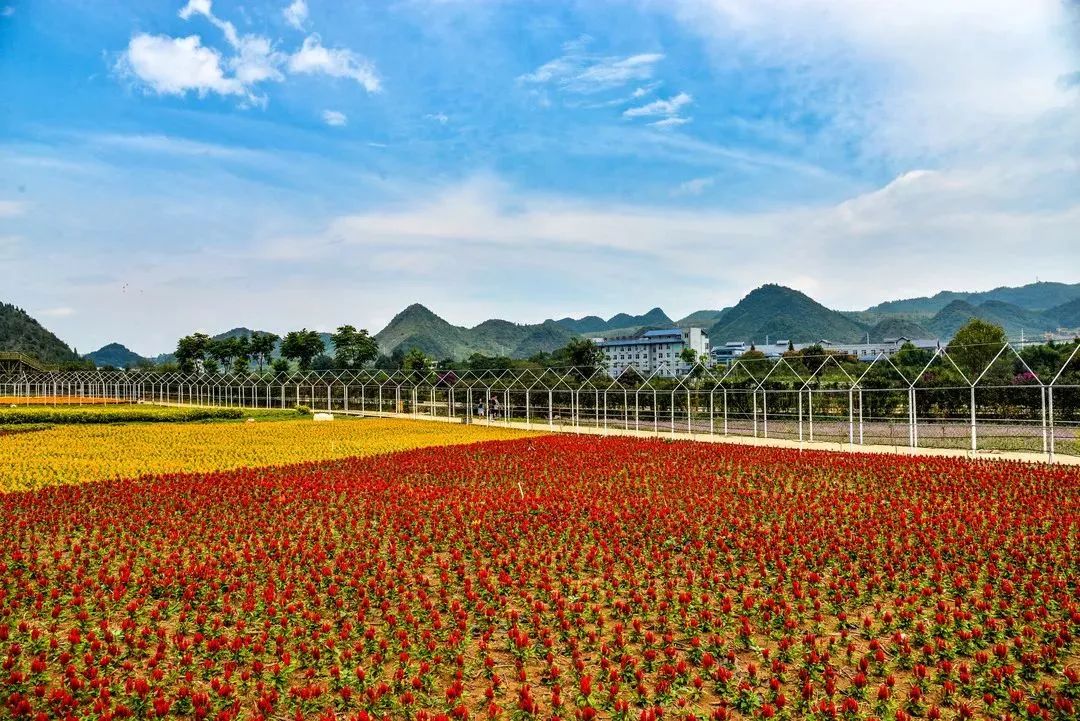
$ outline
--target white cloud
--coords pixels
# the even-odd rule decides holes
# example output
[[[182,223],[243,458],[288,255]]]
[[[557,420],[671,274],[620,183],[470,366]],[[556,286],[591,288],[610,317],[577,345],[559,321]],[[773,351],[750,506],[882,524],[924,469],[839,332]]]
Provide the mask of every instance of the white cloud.
[[[426,119],[431,120],[444,125],[448,122],[449,118],[448,116],[441,112],[437,112],[439,113],[427,114],[423,117]]]
[[[229,59],[229,66],[233,71],[237,79],[247,87],[265,81],[282,81],[284,77],[279,68],[285,60],[285,56],[274,50],[269,40],[265,37],[252,35],[246,35],[238,39],[236,47],[237,55]]]
[[[26,204],[22,201],[0,200],[0,218],[7,218],[19,216],[25,212]]]
[[[312,34],[305,38],[302,47],[289,58],[288,66],[291,73],[311,74],[322,73],[333,77],[353,79],[370,92],[379,92],[381,85],[372,63],[348,49],[340,48],[330,49],[323,46],[320,37],[316,34]]]
[[[268,37],[256,34],[240,34],[233,23],[214,14],[211,0],[189,0],[177,15],[185,21],[198,17],[204,18],[220,31],[233,52],[227,58],[212,47],[203,45],[199,35],[182,38],[137,33],[117,65],[118,69],[136,78],[147,87],[161,94],[183,94],[193,90],[201,96],[209,92],[244,97],[246,102],[265,106],[267,98],[256,93],[255,87],[264,82],[282,82],[285,78],[283,67],[294,73],[306,74],[321,73],[355,80],[369,92],[378,92],[380,83],[372,63],[348,49],[328,49],[322,46],[318,34],[309,35],[293,54],[278,51]],[[283,11],[288,19],[295,19],[300,28],[307,17],[307,6],[303,0],[297,0]]]
[[[268,156],[260,151],[241,147],[202,142],[180,137],[157,134],[96,134],[87,137],[92,144],[107,148],[118,148],[136,152],[182,156],[197,156],[218,159],[256,161],[265,160]]]
[[[650,126],[662,129],[666,129],[680,126],[690,122],[690,118],[673,116],[649,123]]]
[[[170,95],[183,95],[191,91],[203,96],[210,92],[222,95],[244,95],[248,92],[238,79],[226,76],[221,63],[222,57],[216,50],[202,45],[200,37],[196,35],[181,38],[141,33],[132,37],[126,50],[116,66],[123,73],[132,75],[149,89],[159,94]]]
[[[333,110],[324,110],[322,114],[322,118],[327,125],[335,127],[341,127],[347,125],[347,116],[341,112]]]
[[[294,0],[291,4],[284,8],[282,12],[287,23],[298,30],[303,30],[309,14],[309,10],[305,0]]]
[[[188,4],[178,13],[181,18],[187,20],[196,15],[203,16],[222,32],[227,42],[236,53],[226,61],[229,69],[233,71],[234,77],[250,92],[250,88],[256,84],[266,81],[282,81],[284,77],[278,68],[286,61],[285,55],[274,50],[272,43],[267,37],[254,34],[239,35],[233,23],[219,18],[213,13],[211,0],[189,0]],[[265,103],[265,98],[255,98],[253,94],[251,99]]]
[[[303,264],[349,264],[377,256],[388,262],[399,253],[424,258],[426,267],[490,268],[499,277],[530,277],[537,286],[567,284],[566,273],[589,278],[590,298],[621,297],[626,273],[639,273],[662,262],[667,279],[654,289],[653,304],[677,294],[686,310],[736,302],[741,294],[765,282],[783,282],[813,292],[807,278],[818,278],[817,298],[831,307],[864,307],[884,299],[953,288],[977,288],[1026,282],[1029,274],[1062,279],[1060,268],[1075,267],[1075,229],[1080,221],[1080,202],[1074,197],[1052,207],[1015,207],[1014,185],[1040,187],[1055,172],[1048,166],[1033,166],[1020,171],[1003,168],[971,168],[949,171],[915,171],[898,176],[890,183],[835,204],[757,212],[746,212],[633,206],[517,192],[494,177],[479,177],[448,187],[416,191],[412,201],[335,218],[318,234],[273,239],[262,244],[256,254],[260,259],[288,263],[291,272],[302,272]],[[561,290],[549,290],[533,313],[556,312]],[[687,181],[681,190],[692,194],[710,186],[708,177]],[[1022,270],[1000,258],[1024,258]],[[433,279],[427,293],[437,293],[438,283]],[[702,258],[720,258],[724,262],[702,263]],[[1028,252],[1037,241],[1038,253]]]
[[[1034,122],[1046,112],[1065,109],[1074,101],[1058,79],[1076,68],[1075,4],[1058,0],[983,0],[979,2],[942,2],[938,0],[909,0],[900,6],[862,0],[682,0],[657,4],[658,8],[672,11],[685,26],[705,39],[717,71],[734,74],[763,64],[772,69],[779,99],[792,117],[811,115],[825,119],[836,134],[846,139],[854,136],[866,153],[916,161],[927,154],[958,151],[979,152],[987,139],[1007,137],[1019,125]]]
[[[715,178],[711,177],[702,177],[689,180],[682,183],[670,193],[674,196],[696,196],[700,195],[707,189],[715,184]]]
[[[672,116],[677,115],[683,107],[692,102],[692,95],[682,92],[666,100],[660,99],[638,107],[630,108],[624,111],[623,115],[627,117]]]
[[[203,16],[223,32],[230,45],[236,47],[240,41],[234,25],[230,22],[219,19],[213,13],[211,0],[189,0],[186,6],[179,11],[178,15],[182,20],[187,20],[196,15]]]
[[[658,53],[641,53],[628,56],[599,56],[586,53],[585,49],[592,38],[584,37],[564,45],[564,55],[542,65],[533,72],[519,77],[519,82],[540,85],[552,84],[566,91],[577,93],[592,93],[624,86],[630,82],[648,80],[654,75],[656,65],[665,55]]]
[[[35,315],[39,316],[57,318],[62,318],[72,316],[75,312],[73,308],[65,306],[57,307],[36,310]]]
[[[680,126],[689,122],[690,119],[679,115],[682,109],[693,101],[692,97],[684,91],[668,99],[659,99],[644,105],[626,109],[622,114],[626,117],[660,117],[661,119],[649,123],[650,126],[662,129],[667,129]]]

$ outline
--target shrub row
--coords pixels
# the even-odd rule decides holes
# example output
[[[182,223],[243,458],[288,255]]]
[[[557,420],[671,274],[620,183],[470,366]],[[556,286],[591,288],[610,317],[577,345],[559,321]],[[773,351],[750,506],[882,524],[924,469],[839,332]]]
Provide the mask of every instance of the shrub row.
[[[91,407],[32,407],[0,408],[0,425],[43,424],[77,424],[155,422],[192,422],[212,420],[241,419],[244,411],[236,408],[183,408],[140,406],[95,406]]]

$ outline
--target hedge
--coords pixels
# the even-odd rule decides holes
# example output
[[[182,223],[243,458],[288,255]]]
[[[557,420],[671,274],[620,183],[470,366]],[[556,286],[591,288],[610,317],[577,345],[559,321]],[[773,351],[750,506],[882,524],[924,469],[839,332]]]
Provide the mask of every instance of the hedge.
[[[210,420],[235,420],[243,417],[243,410],[235,408],[182,408],[143,406],[36,407],[0,408],[0,425],[43,424],[84,424],[150,422],[194,422]]]

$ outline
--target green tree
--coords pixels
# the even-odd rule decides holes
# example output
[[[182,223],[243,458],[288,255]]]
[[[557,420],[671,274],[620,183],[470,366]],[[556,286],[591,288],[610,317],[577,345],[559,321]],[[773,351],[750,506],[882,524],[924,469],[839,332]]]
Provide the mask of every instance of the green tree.
[[[251,335],[249,342],[251,355],[256,359],[260,373],[262,372],[265,364],[269,364],[275,347],[279,339],[276,334],[265,332],[256,332]]]
[[[802,364],[810,374],[816,373],[827,360],[827,351],[819,344],[814,344],[801,349],[798,353]]]
[[[378,344],[366,329],[357,330],[353,325],[343,325],[337,329],[335,333],[330,336],[335,348],[335,354],[334,361],[338,368],[360,368],[375,360],[379,354]]]
[[[423,373],[429,370],[432,364],[432,360],[417,348],[412,348],[404,356],[402,360],[402,368],[407,371],[415,371]]]
[[[1002,326],[977,318],[973,318],[958,330],[946,348],[948,354],[972,383],[990,364],[1007,341],[1007,336]]]
[[[311,369],[318,371],[325,371],[334,369],[336,367],[334,358],[324,353],[322,353],[314,358],[311,364]]]
[[[195,333],[184,337],[178,340],[175,356],[180,369],[183,373],[192,373],[201,368],[212,340],[204,333]]]
[[[230,339],[230,345],[232,352],[232,368],[235,373],[240,374],[247,374],[250,368],[252,354],[250,340],[248,336],[237,336]]]
[[[570,366],[574,368],[580,377],[584,379],[591,377],[596,371],[597,367],[603,364],[605,360],[604,354],[600,349],[591,339],[583,338],[574,338],[565,346],[555,353],[556,357],[564,357]]]
[[[318,332],[305,329],[298,331],[292,331],[286,334],[281,345],[281,355],[286,358],[296,360],[301,370],[306,371],[310,369],[313,359],[325,351],[325,346]]]
[[[233,348],[230,342],[231,339],[210,339],[206,349],[207,358],[215,362],[215,368],[228,367],[231,363],[233,355]]]
[[[270,366],[275,373],[282,374],[287,374],[292,369],[288,359],[279,357],[271,362]]]

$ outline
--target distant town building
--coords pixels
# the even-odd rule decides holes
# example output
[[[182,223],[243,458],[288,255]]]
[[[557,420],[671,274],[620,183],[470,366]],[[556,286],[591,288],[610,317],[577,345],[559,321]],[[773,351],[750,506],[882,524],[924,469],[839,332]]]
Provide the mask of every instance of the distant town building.
[[[824,339],[811,343],[791,343],[787,340],[778,340],[765,344],[752,346],[769,358],[777,358],[790,350],[799,351],[818,344],[827,352],[853,356],[861,361],[870,362],[879,356],[892,356],[900,350],[905,343],[910,343],[917,348],[925,350],[935,350],[941,345],[938,339],[912,339],[903,337],[885,339],[879,342],[860,342],[854,343],[834,342]],[[723,343],[713,348],[711,354],[714,362],[721,364],[729,364],[751,349],[752,344],[740,341]]]
[[[631,367],[644,377],[652,375],[671,377],[685,375],[692,367],[681,358],[684,349],[691,348],[702,362],[708,362],[710,351],[708,335],[701,327],[688,327],[646,331],[638,336],[623,338],[593,338],[594,343],[604,353],[607,369],[612,376],[618,376]]]

